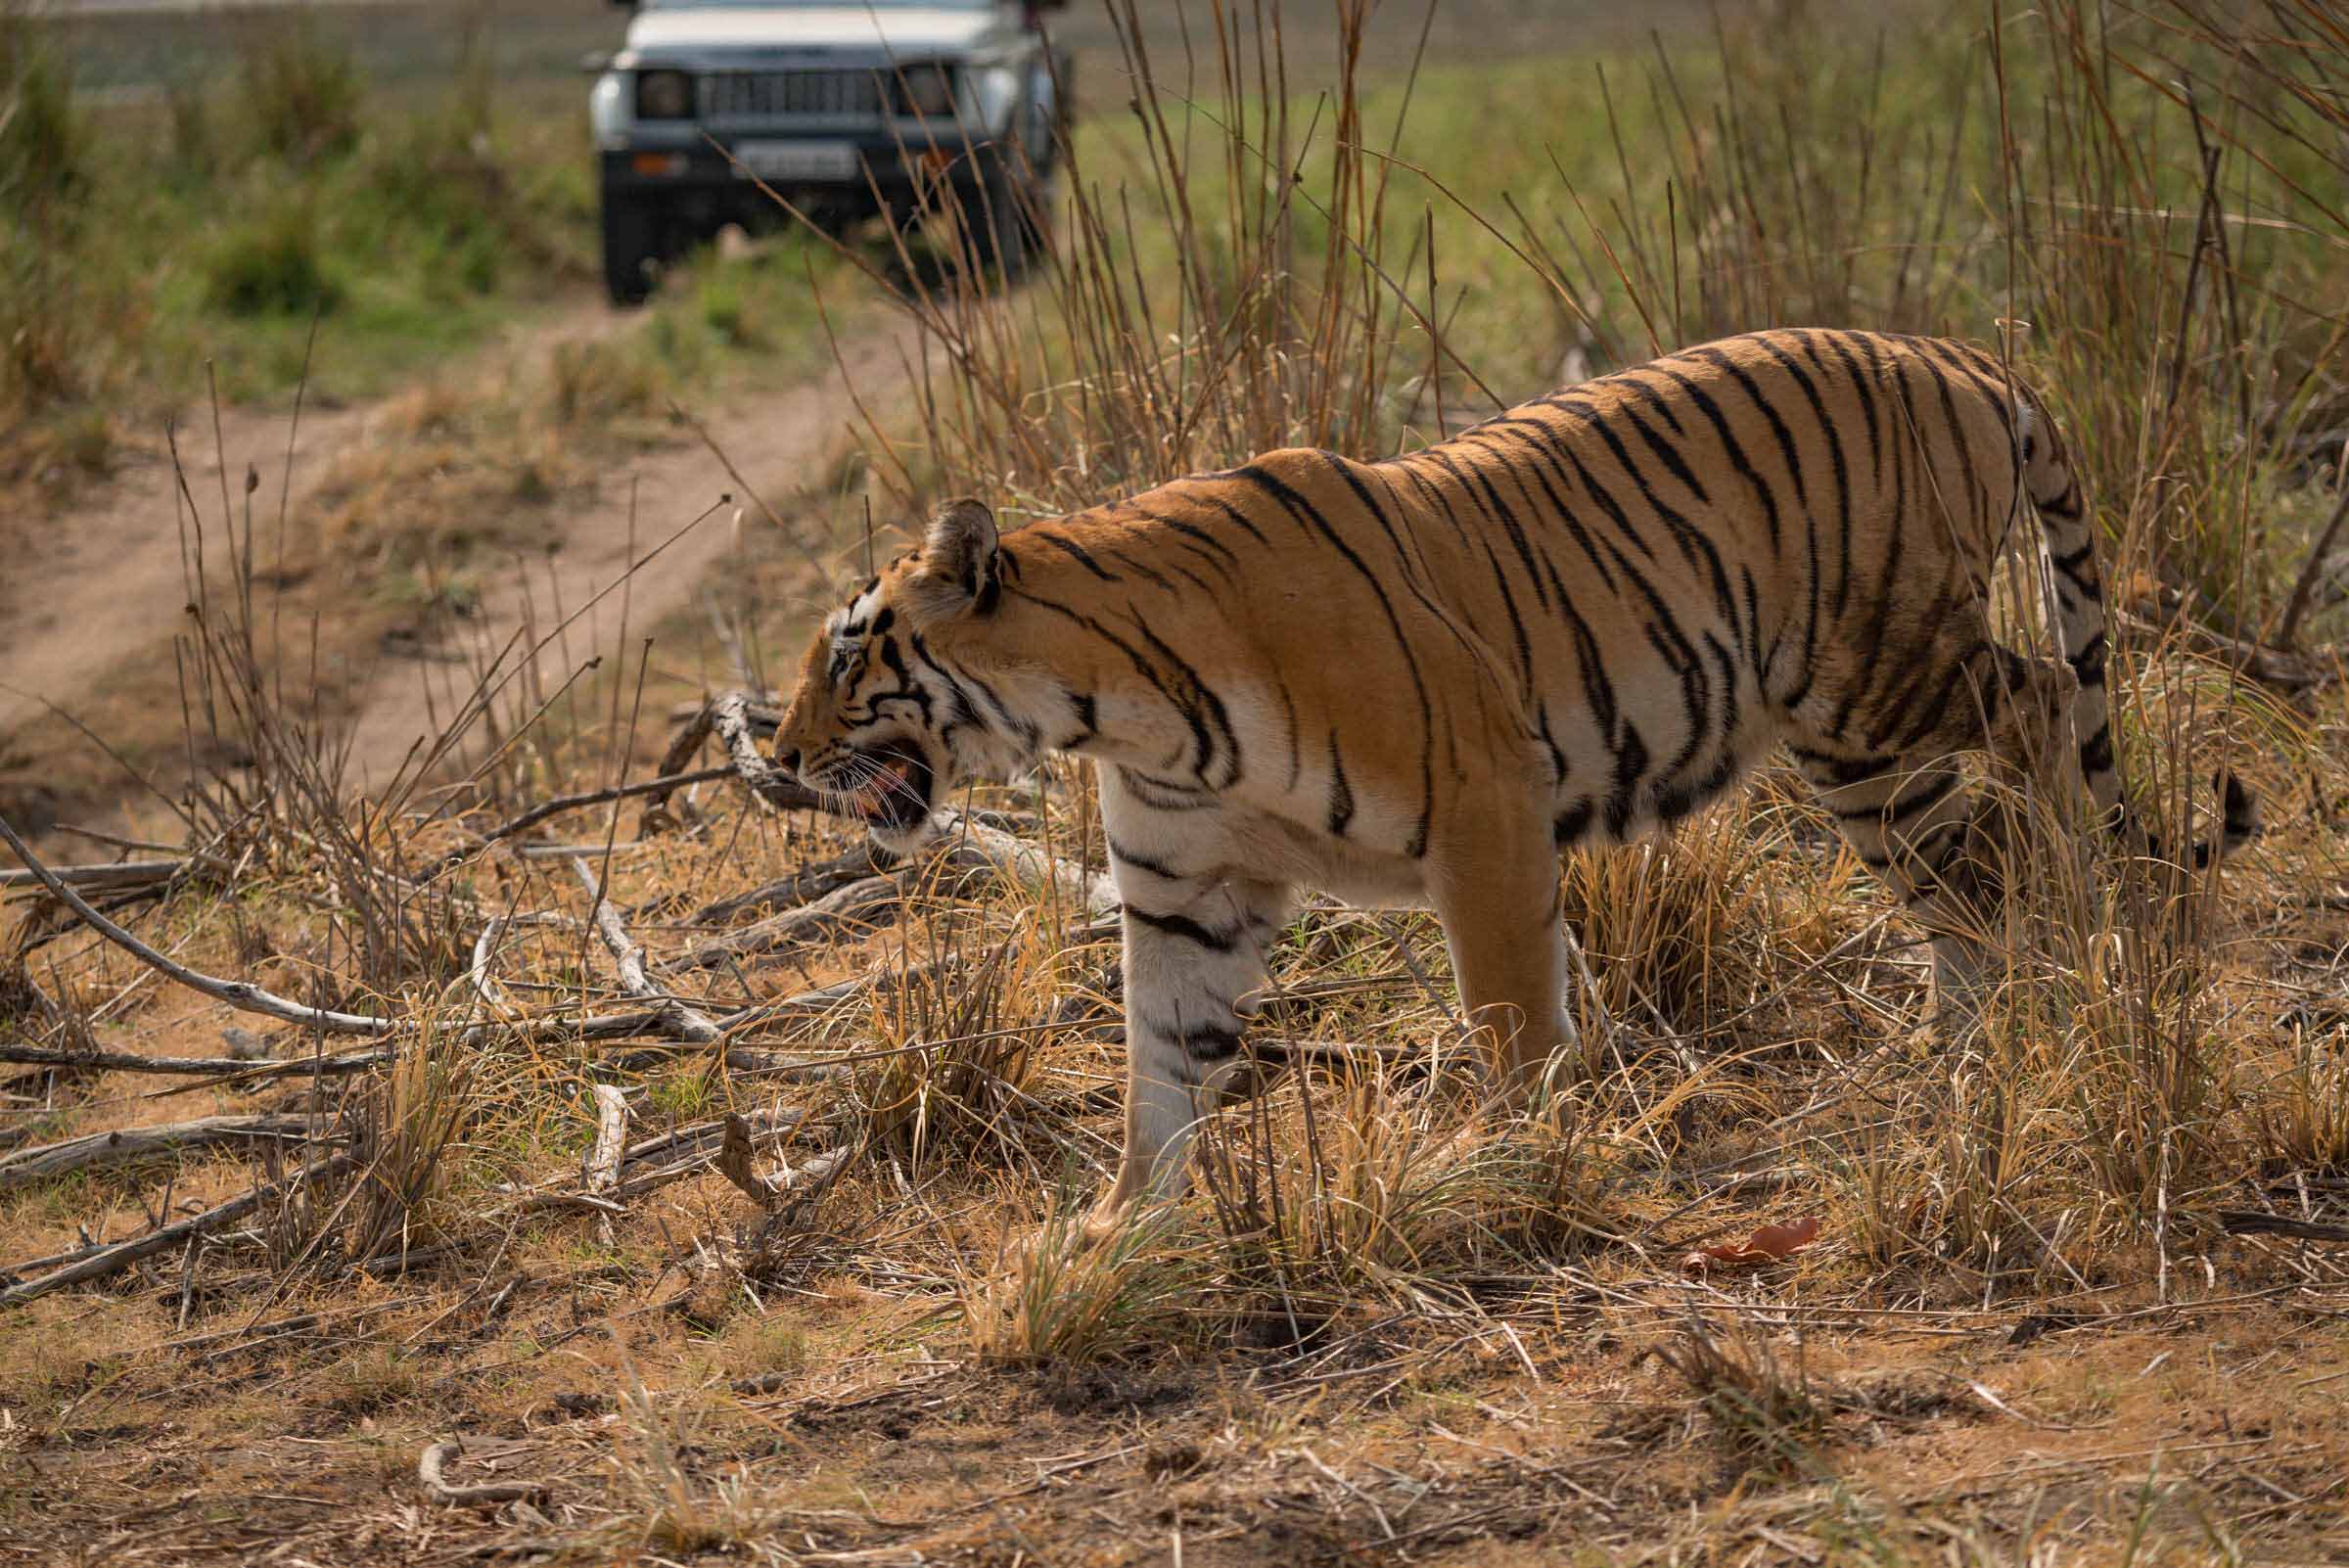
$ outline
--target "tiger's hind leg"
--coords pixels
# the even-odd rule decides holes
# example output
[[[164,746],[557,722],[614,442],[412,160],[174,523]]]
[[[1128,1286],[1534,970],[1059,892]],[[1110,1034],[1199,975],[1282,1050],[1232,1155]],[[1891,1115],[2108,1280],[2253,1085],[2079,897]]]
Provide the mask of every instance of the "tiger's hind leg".
[[[1960,1029],[1978,1016],[1986,992],[1999,979],[1990,936],[1997,931],[2011,866],[2011,828],[2004,807],[1966,779],[1955,761],[1958,752],[1988,750],[2045,790],[2075,787],[2077,748],[2070,732],[2079,680],[2063,661],[2027,659],[1983,636],[1966,642],[1945,661],[1932,704],[1911,706],[1866,735],[1804,736],[1792,748],[1801,769],[1862,861],[1893,887],[1926,927],[1932,946],[1936,1020],[1946,1029]]]

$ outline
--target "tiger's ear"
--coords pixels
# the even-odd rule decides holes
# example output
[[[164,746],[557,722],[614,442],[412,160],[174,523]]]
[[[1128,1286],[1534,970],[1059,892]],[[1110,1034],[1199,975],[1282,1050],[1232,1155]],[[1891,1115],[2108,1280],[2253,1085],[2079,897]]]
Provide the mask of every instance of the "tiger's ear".
[[[999,533],[991,511],[977,499],[963,498],[948,502],[930,523],[922,552],[923,568],[944,602],[939,608],[955,612],[975,608],[984,613],[996,599],[996,558]]]

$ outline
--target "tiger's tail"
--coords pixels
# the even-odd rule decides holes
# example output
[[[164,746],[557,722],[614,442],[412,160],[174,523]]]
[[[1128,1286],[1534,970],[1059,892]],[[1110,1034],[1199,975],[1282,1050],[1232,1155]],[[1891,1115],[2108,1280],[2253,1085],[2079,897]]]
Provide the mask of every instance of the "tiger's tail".
[[[2078,680],[2075,717],[2081,770],[2099,816],[2130,846],[2155,858],[2171,859],[2158,837],[2144,828],[2128,802],[2119,768],[2106,680],[2108,648],[2105,611],[2095,530],[2078,479],[2057,435],[2036,397],[2026,392],[2018,396],[2018,428],[2023,484],[2042,524],[2053,572],[2053,585],[2063,655]],[[2181,863],[2201,870],[2257,835],[2261,827],[2256,801],[2230,770],[2222,769],[2213,779],[2213,792],[2222,805],[2217,836],[2194,843]]]

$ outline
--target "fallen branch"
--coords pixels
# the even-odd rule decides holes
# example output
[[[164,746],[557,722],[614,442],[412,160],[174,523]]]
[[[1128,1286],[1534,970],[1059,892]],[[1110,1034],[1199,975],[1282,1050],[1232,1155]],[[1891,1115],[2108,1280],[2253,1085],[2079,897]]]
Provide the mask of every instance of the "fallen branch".
[[[308,1118],[297,1115],[211,1116],[170,1125],[95,1132],[21,1150],[0,1159],[0,1193],[69,1173],[130,1163],[163,1153],[181,1152],[218,1144],[301,1139],[309,1128]]]
[[[2349,1225],[2324,1223],[2255,1211],[2221,1210],[2215,1215],[2223,1229],[2231,1234],[2271,1233],[2310,1240],[2349,1242]]]
[[[679,1160],[625,1177],[605,1195],[591,1195],[563,1189],[563,1180],[519,1193],[513,1213],[529,1213],[546,1210],[582,1210],[609,1215],[624,1214],[623,1203],[668,1183],[716,1170],[720,1149],[704,1149]],[[769,1123],[750,1133],[755,1145],[778,1141],[808,1123],[806,1112],[794,1109],[777,1113]]]
[[[2175,593],[2164,593],[2159,604],[2159,620],[2123,610],[2116,619],[2123,629],[2156,642],[2174,636],[2191,652],[2229,666],[2252,679],[2285,692],[2309,691],[2330,679],[2334,671],[2304,655],[2226,633],[2194,617]]]
[[[428,1446],[420,1455],[417,1472],[420,1485],[436,1500],[459,1504],[491,1503],[526,1499],[543,1496],[547,1489],[541,1482],[494,1482],[460,1486],[447,1483],[443,1469],[450,1460],[461,1456],[462,1446],[455,1442],[441,1442]]]
[[[189,1219],[157,1229],[141,1237],[109,1246],[53,1272],[0,1290],[0,1308],[18,1305],[71,1285],[110,1276],[138,1261],[242,1219],[275,1194],[342,1173],[356,1162],[350,1153],[340,1153],[309,1165],[284,1182],[271,1186],[257,1186],[245,1194]]]
[[[401,1027],[390,1019],[306,1007],[276,995],[249,983],[225,981],[199,973],[162,954],[98,911],[41,862],[4,817],[0,819],[0,837],[38,880],[88,925],[155,970],[188,988],[236,1008],[327,1033],[383,1037]]]
[[[849,884],[893,869],[897,857],[868,841],[832,859],[808,866],[789,877],[770,882],[749,892],[705,905],[686,918],[691,925],[722,925],[743,914],[798,907]]]
[[[108,890],[142,887],[176,876],[186,871],[193,862],[187,859],[129,861],[99,865],[80,865],[49,868],[49,876],[72,886]],[[43,878],[30,870],[0,871],[0,890],[39,884]]]
[[[1097,917],[1116,913],[1121,904],[1113,882],[1107,875],[1087,872],[1071,862],[1051,855],[1039,847],[989,823],[955,812],[941,812],[939,820],[948,863],[971,868],[988,868],[1037,896],[1059,898]]]
[[[772,1208],[781,1200],[773,1181],[757,1174],[752,1165],[753,1140],[749,1127],[738,1115],[730,1113],[724,1117],[722,1140],[715,1164],[719,1173],[762,1207]]]
[[[585,1185],[590,1194],[606,1195],[617,1185],[623,1153],[627,1112],[626,1096],[622,1090],[613,1084],[595,1084],[592,1091],[597,1108],[597,1131],[587,1164]]]
[[[608,1199],[618,1182],[625,1136],[627,1106],[624,1092],[613,1084],[595,1084],[592,1091],[597,1110],[597,1131],[585,1170],[585,1187],[589,1196]],[[608,1246],[613,1238],[608,1215],[598,1220],[601,1237]]]
[[[2335,483],[2341,493],[2333,511],[2310,552],[2291,593],[2277,635],[2278,645],[2284,650],[2296,650],[2301,623],[2310,606],[2311,596],[2319,580],[2330,564],[2330,552],[2334,540],[2349,518],[2349,445],[2344,445],[2340,463],[2336,467]]]
[[[803,906],[757,922],[676,959],[675,968],[698,971],[748,958],[763,956],[848,933],[867,934],[895,921],[906,889],[901,876],[885,875],[868,878],[840,887]]]
[[[361,1071],[390,1062],[393,1053],[390,1048],[367,1048],[336,1054],[276,1061],[256,1061],[235,1057],[213,1058],[158,1057],[111,1050],[40,1047],[0,1042],[0,1063],[57,1068],[170,1075],[271,1077],[307,1074],[330,1076]]]
[[[468,985],[492,1015],[503,1014],[507,1008],[506,996],[488,970],[497,943],[506,931],[518,925],[567,925],[572,923],[569,916],[548,912],[530,913],[494,917],[484,925],[472,949],[472,960],[467,972]]]
[[[757,797],[781,809],[827,809],[826,799],[799,784],[759,753],[753,736],[749,697],[738,691],[721,695],[710,704],[711,727],[724,745],[737,776]]]
[[[645,969],[643,947],[630,938],[590,866],[583,857],[573,859],[574,869],[592,900],[592,918],[599,936],[616,960],[623,990],[635,997],[654,1002],[665,1032],[690,1043],[717,1043],[724,1038],[720,1029],[703,1014],[652,986]]]

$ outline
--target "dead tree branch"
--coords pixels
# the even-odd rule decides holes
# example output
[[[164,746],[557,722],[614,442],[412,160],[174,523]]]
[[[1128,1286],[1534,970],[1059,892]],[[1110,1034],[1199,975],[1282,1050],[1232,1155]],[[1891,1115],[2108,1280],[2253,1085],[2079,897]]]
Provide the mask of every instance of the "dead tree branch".
[[[948,862],[974,868],[989,867],[1007,880],[1038,896],[1058,898],[1094,916],[1114,914],[1121,906],[1113,881],[1104,874],[1088,873],[1072,862],[1050,855],[1041,848],[1000,828],[955,812],[942,812],[939,821]]]
[[[751,891],[705,905],[687,917],[688,925],[722,925],[741,915],[802,906],[848,884],[893,869],[896,857],[868,841],[831,859],[808,866],[791,876],[770,882]]]
[[[49,876],[68,885],[107,891],[145,887],[184,873],[193,862],[187,859],[125,861],[107,864],[49,867]],[[0,890],[40,884],[43,878],[29,869],[0,871]]]
[[[2231,1234],[2271,1233],[2308,1240],[2349,1242],[2349,1225],[2322,1222],[2253,1211],[2221,1210],[2215,1215],[2224,1231]]]
[[[547,1490],[544,1484],[532,1482],[496,1482],[458,1486],[445,1481],[445,1465],[462,1454],[461,1445],[455,1442],[441,1442],[428,1446],[420,1455],[417,1472],[420,1485],[436,1500],[456,1504],[492,1503],[527,1499],[543,1496]]]
[[[392,1048],[367,1048],[336,1054],[276,1061],[256,1061],[232,1057],[214,1058],[160,1057],[109,1050],[39,1047],[0,1041],[0,1062],[40,1067],[169,1075],[243,1077],[258,1080],[289,1075],[334,1076],[364,1071],[391,1061]]]
[[[0,838],[33,874],[53,894],[88,925],[150,967],[188,988],[233,1007],[326,1033],[384,1037],[401,1028],[392,1019],[306,1007],[276,995],[249,983],[220,980],[195,971],[162,954],[92,907],[40,861],[5,818],[0,818]]]
[[[741,928],[677,959],[674,966],[682,970],[702,970],[744,959],[763,956],[851,932],[865,934],[895,921],[907,888],[901,876],[877,876],[847,884],[804,905]]]
[[[113,1275],[140,1260],[242,1219],[277,1193],[302,1183],[317,1181],[341,1173],[355,1162],[352,1154],[339,1153],[308,1166],[278,1186],[257,1186],[241,1196],[186,1220],[161,1227],[141,1237],[111,1245],[53,1272],[0,1290],[0,1309],[18,1305],[69,1286]]]
[[[2297,651],[2300,625],[2309,609],[2314,589],[2331,565],[2330,554],[2334,540],[2349,518],[2349,446],[2345,446],[2336,482],[2341,491],[2339,500],[2309,554],[2293,588],[2277,636],[2277,646],[2283,651]]]
[[[716,1158],[716,1168],[726,1178],[762,1207],[771,1209],[781,1200],[773,1182],[758,1175],[753,1166],[753,1140],[750,1128],[740,1116],[730,1113],[724,1118],[721,1145]]]
[[[616,960],[623,990],[632,995],[654,1003],[667,1033],[691,1043],[717,1043],[724,1038],[721,1030],[704,1015],[653,986],[645,970],[644,948],[629,937],[620,917],[584,857],[574,857],[573,867],[592,901],[592,918],[598,934]]]
[[[796,782],[759,753],[753,734],[749,697],[737,690],[721,695],[710,704],[711,726],[724,746],[738,777],[757,797],[781,809],[826,809],[825,799]]]
[[[307,1118],[297,1115],[212,1116],[169,1125],[95,1132],[21,1150],[0,1159],[0,1193],[69,1173],[130,1163],[153,1156],[228,1143],[294,1140],[304,1138],[310,1124]]]

